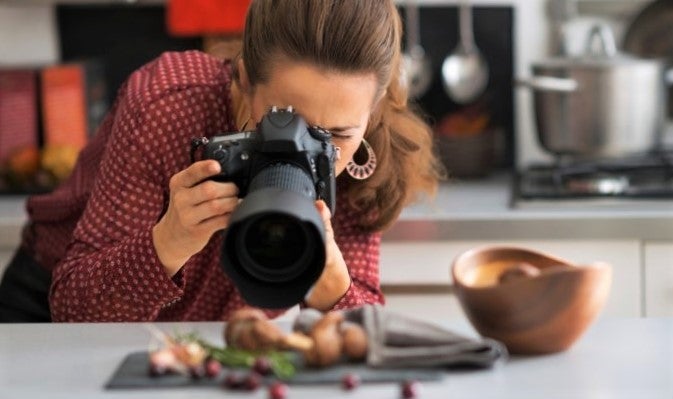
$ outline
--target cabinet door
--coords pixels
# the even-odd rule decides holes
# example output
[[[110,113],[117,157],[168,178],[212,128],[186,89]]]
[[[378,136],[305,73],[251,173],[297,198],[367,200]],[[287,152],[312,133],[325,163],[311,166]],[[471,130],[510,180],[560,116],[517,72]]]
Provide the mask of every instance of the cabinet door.
[[[20,229],[16,226],[0,226],[0,277],[2,276],[7,265],[13,256],[16,249],[19,245],[20,239]]]
[[[14,253],[14,249],[4,248],[0,247],[0,278],[4,273],[4,271]]]
[[[613,265],[613,278],[610,295],[602,314],[610,316],[639,317],[641,313],[641,255],[639,242],[628,240],[613,241],[593,240],[574,241],[562,240],[490,242],[476,241],[420,241],[416,242],[404,241],[383,242],[381,250],[381,260],[380,265],[381,281],[390,309],[419,316],[433,318],[459,318],[463,316],[459,305],[451,293],[452,280],[450,276],[450,266],[455,257],[466,250],[484,245],[515,245],[546,252],[581,265],[596,261],[604,261]]]
[[[645,315],[648,317],[668,317],[673,316],[673,242],[646,243],[645,248],[645,265],[644,269],[645,289]]]

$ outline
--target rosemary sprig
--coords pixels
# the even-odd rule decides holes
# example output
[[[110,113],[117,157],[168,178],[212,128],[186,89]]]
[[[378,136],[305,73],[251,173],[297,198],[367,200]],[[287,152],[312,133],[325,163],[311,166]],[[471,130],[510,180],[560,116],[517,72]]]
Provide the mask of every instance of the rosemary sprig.
[[[194,334],[191,334],[189,339],[193,340],[203,347],[210,357],[218,361],[225,366],[232,367],[248,368],[252,367],[256,359],[261,356],[265,356],[269,361],[272,371],[276,377],[283,380],[287,380],[293,377],[296,372],[296,368],[289,353],[272,350],[270,351],[251,351],[226,347],[216,346],[200,338]]]
[[[210,356],[226,366],[233,367],[251,367],[259,356],[265,356],[269,361],[272,370],[276,377],[285,380],[289,379],[295,374],[296,369],[288,353],[276,351],[257,352],[225,347],[217,347],[203,340],[196,341],[205,349]]]

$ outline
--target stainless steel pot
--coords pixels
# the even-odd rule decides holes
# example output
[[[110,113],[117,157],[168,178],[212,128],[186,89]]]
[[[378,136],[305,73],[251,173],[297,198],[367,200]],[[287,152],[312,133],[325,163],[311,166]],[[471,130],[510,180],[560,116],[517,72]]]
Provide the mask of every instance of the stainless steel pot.
[[[599,157],[615,157],[635,153],[645,152],[656,147],[664,126],[667,99],[665,77],[666,68],[663,61],[631,57],[618,53],[611,30],[606,25],[597,25],[592,28],[588,37],[585,54],[580,57],[565,57],[532,64],[533,77],[519,82],[533,90],[536,122],[538,138],[542,147],[553,154],[584,158]]]

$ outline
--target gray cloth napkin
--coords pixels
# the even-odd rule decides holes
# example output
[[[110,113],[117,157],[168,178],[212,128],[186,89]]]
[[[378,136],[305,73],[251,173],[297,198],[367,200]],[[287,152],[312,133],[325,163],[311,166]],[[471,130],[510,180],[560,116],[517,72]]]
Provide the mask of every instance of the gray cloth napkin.
[[[508,353],[505,346],[500,342],[486,338],[471,338],[460,335],[438,325],[390,312],[379,305],[365,305],[359,308],[344,311],[345,321],[360,324],[366,331],[368,339],[367,365],[374,367],[384,368],[405,367],[489,367],[508,358]],[[312,309],[303,309],[297,317],[294,324],[294,330],[308,333],[314,323],[323,316],[319,311]]]

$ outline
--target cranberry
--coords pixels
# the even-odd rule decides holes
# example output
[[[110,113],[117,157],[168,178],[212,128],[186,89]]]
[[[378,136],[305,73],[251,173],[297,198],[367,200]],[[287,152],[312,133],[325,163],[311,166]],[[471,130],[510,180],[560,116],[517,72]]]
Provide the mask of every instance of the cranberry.
[[[268,358],[262,356],[256,358],[252,367],[253,370],[259,374],[263,376],[269,375],[271,373],[272,369],[271,364]]]
[[[165,366],[160,364],[150,363],[148,368],[148,372],[149,376],[154,377],[159,377],[167,374],[169,370]]]
[[[252,391],[256,390],[260,387],[262,380],[261,382],[261,377],[258,373],[254,372],[250,372],[244,379],[244,380],[243,384],[246,390]]]
[[[270,399],[284,399],[286,398],[288,389],[286,385],[280,382],[273,382],[269,387],[269,391],[268,389]]]
[[[192,379],[193,379],[197,380],[202,378],[206,375],[206,371],[204,365],[202,364],[196,364],[198,365],[193,365],[189,367],[189,373]]]
[[[401,385],[401,396],[405,399],[410,399],[417,398],[420,392],[420,382],[413,380],[405,380]]]
[[[242,387],[244,382],[244,377],[241,373],[235,372],[229,372],[225,377],[222,384],[224,388],[232,389],[236,389]]]
[[[352,390],[356,388],[360,385],[361,381],[360,377],[358,375],[351,373],[346,373],[342,378],[342,387],[347,390]]]
[[[210,359],[206,361],[205,366],[205,371],[206,375],[210,378],[214,378],[218,376],[220,374],[222,367],[220,362],[214,359]]]

